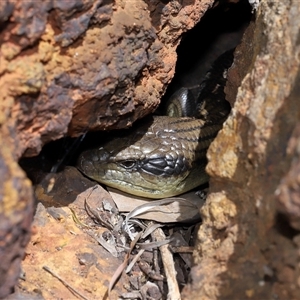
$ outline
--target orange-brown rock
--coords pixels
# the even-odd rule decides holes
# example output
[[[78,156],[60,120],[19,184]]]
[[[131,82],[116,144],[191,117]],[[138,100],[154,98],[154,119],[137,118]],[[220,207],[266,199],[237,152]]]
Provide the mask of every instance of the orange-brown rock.
[[[16,163],[21,156],[33,156],[39,153],[43,145],[66,135],[77,136],[88,130],[102,130],[129,126],[137,119],[155,110],[166,87],[173,76],[176,62],[176,47],[180,41],[182,33],[193,27],[212,4],[213,0],[191,1],[145,1],[105,0],[43,1],[25,1],[5,0],[0,2],[0,139],[2,143],[0,157],[2,162],[0,167],[1,215],[1,267],[0,298],[12,289],[19,274],[19,264],[29,233],[32,208],[32,198],[29,182]]]
[[[105,130],[129,126],[137,119],[155,110],[166,87],[173,76],[176,59],[176,48],[180,41],[182,33],[193,27],[212,4],[213,0],[153,1],[98,0],[72,1],[26,1],[0,0],[0,143],[0,231],[1,247],[0,298],[11,292],[20,273],[20,264],[30,233],[33,205],[33,200],[30,183],[17,163],[19,157],[36,155],[45,143],[67,135],[77,136],[88,130]],[[299,25],[300,3],[295,0],[286,2],[259,0],[250,2],[258,8],[240,46],[235,51],[235,65],[230,69],[227,95],[233,109],[224,127],[210,148],[208,171],[211,175],[210,192],[206,205],[202,208],[203,224],[200,229],[195,254],[195,265],[191,272],[191,283],[183,290],[183,299],[297,299],[300,293],[299,176],[299,52]],[[28,269],[37,261],[42,265],[43,260],[38,260],[34,251],[40,246],[58,255],[50,262],[56,265],[61,261],[61,254],[81,247],[69,231],[70,227],[79,235],[71,220],[71,214],[68,210],[61,225],[41,209],[37,215],[49,219],[46,232],[65,233],[69,248],[59,249],[65,239],[57,240],[58,249],[48,242],[56,239],[53,234],[49,240],[39,230],[33,237],[25,259]],[[43,287],[49,279],[54,286],[58,282],[46,274],[47,278],[37,277]],[[82,253],[96,261],[101,258],[90,255],[89,249],[84,248]],[[102,277],[102,270],[94,269],[93,273]],[[80,259],[73,261],[80,272]],[[90,266],[81,266],[84,270]]]
[[[20,265],[24,255],[24,250],[30,238],[30,231],[33,213],[33,200],[30,181],[26,177],[24,173],[18,165],[13,154],[13,148],[4,137],[0,134],[0,141],[1,145],[0,150],[0,242],[0,258],[1,262],[0,267],[0,297],[1,299],[13,291],[13,288],[20,275],[21,270]],[[6,131],[6,136],[10,133]]]
[[[202,209],[203,223],[198,233],[198,244],[194,256],[196,265],[191,272],[191,285],[187,286],[183,293],[185,299],[298,299],[300,294],[299,243],[299,155],[299,118],[300,114],[299,97],[300,79],[299,62],[300,46],[299,39],[300,25],[298,19],[300,5],[298,1],[282,2],[261,1],[255,19],[246,31],[241,44],[236,50],[235,63],[229,72],[227,91],[228,99],[234,107],[222,130],[211,146],[208,153],[209,162],[207,170],[212,177],[210,183],[210,195]],[[289,227],[289,223],[294,227],[297,231]]]
[[[41,4],[34,1],[17,2],[9,1],[2,2],[1,7],[3,28],[1,36],[1,101],[6,109],[11,125],[16,128],[16,156],[24,155],[29,156],[36,155],[44,144],[68,134],[72,136],[76,136],[88,130],[99,130],[128,127],[137,119],[155,110],[166,87],[173,76],[176,62],[176,47],[180,41],[181,34],[194,26],[213,1],[209,0],[199,2],[189,1],[163,3],[159,1],[99,1],[46,2]]]

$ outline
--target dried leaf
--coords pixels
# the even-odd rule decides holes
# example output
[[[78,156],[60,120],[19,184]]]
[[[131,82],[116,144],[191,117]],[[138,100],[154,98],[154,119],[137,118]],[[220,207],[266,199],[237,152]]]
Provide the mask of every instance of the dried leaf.
[[[179,198],[176,197],[172,198],[166,202],[156,202],[159,201],[164,201],[162,200],[150,200],[145,198],[133,196],[119,191],[115,189],[109,188],[108,189],[120,212],[127,212],[132,211],[144,204],[148,204],[153,208],[141,211],[139,211],[138,218],[151,220],[162,223],[166,223],[185,222],[189,221],[192,222],[196,221],[200,219],[199,211],[203,204],[205,200],[199,198],[194,192],[191,192],[183,195]]]
[[[130,245],[130,249],[127,253],[122,264],[120,265],[119,266],[113,275],[109,283],[109,286],[107,291],[108,295],[109,298],[110,296],[110,294],[114,286],[118,280],[121,275],[123,271],[126,267],[128,263],[129,257],[130,259],[130,254],[137,242],[140,238],[142,234],[142,232],[140,232],[131,243]]]
[[[169,198],[160,200],[152,201],[148,201],[132,210],[130,213],[128,213],[125,219],[125,230],[133,241],[134,237],[130,230],[130,226],[131,219],[138,216],[139,218],[146,212],[150,213],[154,215],[158,211],[164,216],[164,220],[160,221],[163,223],[170,222],[189,222],[194,221],[199,219],[200,217],[197,206],[188,200],[180,198]],[[189,207],[189,211],[192,211],[193,218],[185,219],[178,219],[180,216],[180,211]],[[173,215],[176,211],[176,207],[179,213],[174,221]]]

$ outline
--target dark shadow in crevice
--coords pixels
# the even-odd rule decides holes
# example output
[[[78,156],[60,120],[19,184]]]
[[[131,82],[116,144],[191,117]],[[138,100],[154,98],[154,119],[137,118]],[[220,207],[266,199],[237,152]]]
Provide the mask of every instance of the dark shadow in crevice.
[[[178,58],[176,66],[175,75],[167,90],[162,102],[167,99],[177,90],[181,87],[193,87],[199,85],[203,80],[210,67],[219,56],[226,51],[236,47],[239,44],[244,31],[252,18],[251,7],[247,0],[243,0],[237,3],[222,2],[209,10],[205,14],[197,25],[183,36],[182,40],[177,50]]]
[[[299,234],[299,231],[296,230],[291,227],[289,223],[288,219],[285,215],[281,213],[277,213],[275,221],[275,225],[274,227],[278,234],[279,234],[291,240],[297,235]]]

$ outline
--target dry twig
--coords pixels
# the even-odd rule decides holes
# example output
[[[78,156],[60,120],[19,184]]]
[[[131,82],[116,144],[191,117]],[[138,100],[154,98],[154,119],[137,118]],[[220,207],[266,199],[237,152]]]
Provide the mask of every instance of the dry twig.
[[[168,291],[168,300],[180,300],[181,298],[179,289],[176,278],[176,271],[174,265],[173,257],[171,252],[169,249],[168,245],[163,245],[159,247],[161,254],[165,273],[167,281],[169,293]],[[156,239],[158,241],[163,241],[167,238],[166,237],[162,229],[161,228],[157,228],[153,233],[153,235]]]
[[[43,269],[49,273],[54,277],[56,278],[72,292],[76,297],[81,298],[85,300],[89,300],[74,288],[58,275],[52,271],[49,267],[45,266],[43,266]]]

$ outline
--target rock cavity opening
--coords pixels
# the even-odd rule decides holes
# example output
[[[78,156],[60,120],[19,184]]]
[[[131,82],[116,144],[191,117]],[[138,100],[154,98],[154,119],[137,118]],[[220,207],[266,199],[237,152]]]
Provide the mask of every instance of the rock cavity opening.
[[[239,1],[216,1],[212,8],[207,11],[199,23],[189,32],[185,33],[177,50],[178,58],[174,77],[161,101],[161,107],[156,111],[160,112],[167,99],[177,90],[181,87],[194,87],[200,84],[213,63],[222,53],[237,46],[242,38],[243,33],[252,17],[251,8],[247,0]],[[34,184],[38,184],[43,176],[48,173],[60,171],[68,165],[75,166],[78,156],[82,151],[91,147],[98,146],[99,141],[103,142],[116,132],[114,130],[109,132],[95,132],[87,133],[84,138],[72,138],[66,137],[50,143],[44,146],[40,154],[37,157],[21,159],[20,164]],[[123,131],[115,130],[119,133]]]

